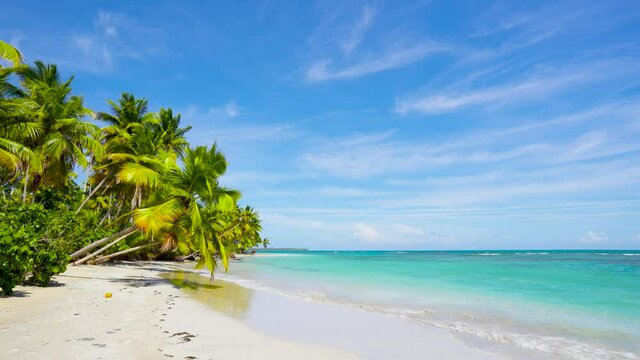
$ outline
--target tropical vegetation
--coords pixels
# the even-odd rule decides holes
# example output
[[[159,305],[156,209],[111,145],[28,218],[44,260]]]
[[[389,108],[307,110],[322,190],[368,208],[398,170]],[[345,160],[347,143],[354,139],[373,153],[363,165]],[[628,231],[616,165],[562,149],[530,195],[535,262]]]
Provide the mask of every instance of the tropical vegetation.
[[[123,92],[117,101],[108,101],[110,112],[95,112],[85,106],[83,99],[72,91],[73,76],[65,80],[55,65],[37,61],[30,65],[25,64],[21,52],[0,40],[0,257],[0,278],[2,291],[9,294],[16,284],[25,283],[46,286],[52,276],[65,270],[67,264],[99,263],[113,259],[165,259],[191,257],[197,259],[196,268],[207,268],[213,275],[219,261],[227,270],[229,256],[269,242],[262,238],[259,215],[252,207],[239,205],[240,191],[220,185],[219,181],[227,169],[226,158],[215,143],[208,146],[191,146],[185,137],[191,127],[181,125],[181,117],[167,107],[151,113],[146,99]],[[86,176],[78,182],[80,171]]]

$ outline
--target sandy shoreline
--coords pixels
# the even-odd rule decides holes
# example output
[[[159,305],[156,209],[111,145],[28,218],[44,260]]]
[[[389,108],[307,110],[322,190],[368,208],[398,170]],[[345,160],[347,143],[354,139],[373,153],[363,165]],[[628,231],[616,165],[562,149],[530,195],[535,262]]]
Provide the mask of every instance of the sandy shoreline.
[[[141,266],[92,266],[70,267],[66,273],[56,277],[57,286],[45,288],[19,287],[14,298],[0,298],[0,358],[15,359],[71,359],[75,358],[96,359],[148,359],[177,358],[218,359],[222,358],[247,359],[305,358],[316,359],[354,359],[358,357],[343,351],[284,340],[262,334],[235,320],[219,313],[185,295],[182,291],[158,276],[159,271],[171,270],[171,265],[146,264]],[[112,299],[104,299],[105,292],[113,292]]]
[[[0,299],[0,358],[23,359],[49,358],[54,359],[84,358],[91,359],[157,359],[166,358],[189,359],[345,359],[368,358],[496,359],[502,357],[467,347],[444,332],[417,326],[387,317],[337,306],[289,298],[264,291],[255,291],[233,284],[211,286],[205,281],[198,286],[193,274],[174,272],[185,268],[180,263],[123,263],[113,266],[91,266],[71,267],[63,274],[56,277],[57,285],[46,288],[18,287],[16,297]],[[113,293],[112,299],[104,299],[105,292]],[[181,281],[176,287],[176,276]]]

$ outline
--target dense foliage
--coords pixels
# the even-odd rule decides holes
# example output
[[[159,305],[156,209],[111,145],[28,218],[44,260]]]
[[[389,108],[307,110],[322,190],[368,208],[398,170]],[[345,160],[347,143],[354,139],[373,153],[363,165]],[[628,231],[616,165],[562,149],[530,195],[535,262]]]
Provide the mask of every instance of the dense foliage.
[[[84,106],[83,98],[72,93],[72,78],[62,79],[56,66],[37,61],[32,66],[24,65],[20,52],[5,42],[0,43],[0,79],[0,182],[2,197],[0,253],[3,288],[6,292],[22,281],[45,286],[52,275],[63,271],[70,258],[77,265],[90,261],[101,262],[117,257],[167,258],[190,255],[199,259],[197,267],[207,267],[213,273],[219,259],[226,269],[229,255],[268,243],[260,235],[261,228],[259,216],[251,207],[238,207],[239,191],[221,186],[218,179],[226,172],[227,161],[216,145],[191,147],[184,136],[191,127],[181,127],[181,117],[169,108],[150,113],[146,100],[124,92],[118,101],[108,101],[111,111],[95,113]],[[86,173],[83,189],[75,181],[78,171]]]
[[[70,240],[72,236],[83,236],[74,231],[77,224],[74,213],[57,210],[47,210],[42,204],[21,204],[2,201],[0,205],[0,251],[0,287],[5,294],[11,294],[12,290],[15,285],[23,282],[41,286],[46,286],[52,276],[64,271],[68,262],[68,248],[72,244]]]

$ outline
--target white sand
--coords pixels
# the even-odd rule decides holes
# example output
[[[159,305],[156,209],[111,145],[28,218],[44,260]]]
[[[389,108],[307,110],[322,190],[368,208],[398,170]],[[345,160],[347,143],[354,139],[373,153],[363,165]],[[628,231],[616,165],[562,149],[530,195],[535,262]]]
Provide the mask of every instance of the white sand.
[[[62,275],[55,277],[60,286],[44,288],[18,287],[16,297],[0,298],[0,359],[158,359],[169,358],[184,359],[190,356],[200,359],[353,359],[357,357],[344,351],[285,340],[261,334],[238,321],[212,310],[207,306],[189,298],[181,291],[157,276],[157,265],[133,266],[91,266],[71,267]],[[106,292],[114,293],[111,299],[103,298]]]
[[[215,289],[206,281],[190,290],[176,287],[162,277],[169,275],[192,283],[202,279],[197,276],[169,272],[184,267],[177,263],[122,263],[114,266],[92,266],[70,267],[66,273],[55,278],[60,285],[46,288],[18,287],[16,297],[0,298],[0,359],[191,359],[379,359],[499,359],[503,356],[468,347],[445,332],[405,320],[336,305],[318,303],[268,292],[251,290],[232,283],[218,282]],[[110,300],[104,297],[106,291],[114,294]]]

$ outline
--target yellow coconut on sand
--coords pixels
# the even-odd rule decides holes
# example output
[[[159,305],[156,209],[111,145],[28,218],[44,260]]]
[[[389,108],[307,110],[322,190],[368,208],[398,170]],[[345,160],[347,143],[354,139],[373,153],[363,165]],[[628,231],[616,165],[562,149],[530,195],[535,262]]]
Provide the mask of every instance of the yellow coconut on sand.
[[[105,293],[104,297],[106,298],[110,298],[112,297],[112,293],[108,292],[106,293]]]

